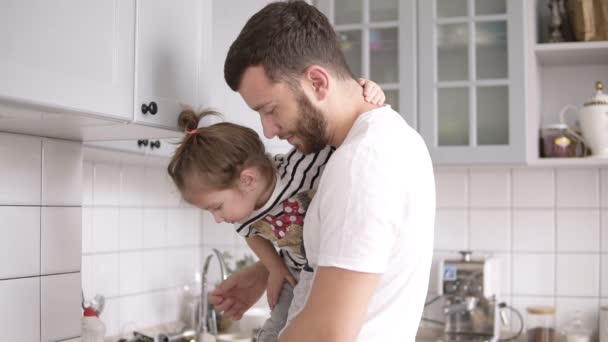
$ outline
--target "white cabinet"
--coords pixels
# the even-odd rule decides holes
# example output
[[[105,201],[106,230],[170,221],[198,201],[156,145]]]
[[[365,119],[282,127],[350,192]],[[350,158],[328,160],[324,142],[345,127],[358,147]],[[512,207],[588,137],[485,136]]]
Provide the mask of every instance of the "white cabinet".
[[[87,1],[73,0],[54,1],[36,0],[3,0],[0,6],[0,97],[8,100],[51,107],[56,110],[81,112],[123,120],[132,120],[135,31],[135,0],[112,1],[98,0]]]
[[[526,161],[526,143],[537,143],[526,141],[525,70],[524,0],[425,0],[418,2],[419,108],[419,131],[426,141],[434,163],[522,163]]]
[[[210,19],[211,3],[204,0],[123,0],[119,1],[95,0],[82,1],[66,0],[60,2],[37,0],[24,1],[4,0],[0,3],[0,110],[0,130],[20,133],[79,140],[129,139],[176,136],[178,115],[183,104],[197,108],[207,105],[208,97],[206,83],[211,23]]]
[[[196,108],[200,105],[206,105],[200,102],[205,80],[199,72],[203,69],[204,53],[209,53],[205,46],[204,31],[210,29],[209,21],[204,18],[205,12],[209,11],[208,1],[200,0],[182,0],[178,1],[160,0],[141,0],[137,2],[136,21],[136,78],[134,112],[135,122],[170,129],[177,129],[177,118],[184,104]]]
[[[416,88],[416,0],[319,0],[314,3],[329,19],[334,26],[340,41],[340,45],[350,69],[354,76],[370,79],[379,84],[386,94],[386,103],[390,105],[401,114],[412,127],[417,127]]]

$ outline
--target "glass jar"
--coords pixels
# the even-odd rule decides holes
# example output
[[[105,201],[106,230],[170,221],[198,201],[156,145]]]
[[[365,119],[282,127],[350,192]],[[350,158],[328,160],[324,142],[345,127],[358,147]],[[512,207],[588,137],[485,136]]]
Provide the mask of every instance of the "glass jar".
[[[527,307],[527,342],[556,342],[555,323],[555,307],[542,307]]]
[[[576,157],[581,155],[580,150],[581,149],[579,140],[573,134],[568,131],[568,126],[564,124],[554,124],[541,127],[541,156],[548,158]]]
[[[576,311],[572,319],[565,327],[561,332],[562,337],[562,341],[569,342],[588,342],[591,340],[591,336],[592,332],[585,327],[583,323],[581,311]]]

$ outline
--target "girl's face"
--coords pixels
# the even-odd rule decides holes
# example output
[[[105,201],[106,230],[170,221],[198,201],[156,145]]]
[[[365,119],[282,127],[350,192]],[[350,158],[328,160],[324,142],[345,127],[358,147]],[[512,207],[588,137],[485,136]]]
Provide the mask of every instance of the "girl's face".
[[[260,182],[250,178],[242,176],[236,184],[231,188],[220,190],[193,191],[184,194],[184,199],[191,204],[201,209],[209,211],[213,215],[216,222],[220,223],[224,222],[229,223],[243,223],[250,214],[254,211],[260,195]]]

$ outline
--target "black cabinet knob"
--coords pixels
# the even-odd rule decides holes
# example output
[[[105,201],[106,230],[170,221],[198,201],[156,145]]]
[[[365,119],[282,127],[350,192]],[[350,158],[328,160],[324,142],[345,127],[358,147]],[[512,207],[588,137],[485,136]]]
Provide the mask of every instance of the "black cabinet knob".
[[[141,148],[143,146],[148,146],[149,142],[149,140],[145,139],[141,139],[137,141],[137,146]]]
[[[160,148],[161,144],[159,140],[155,140],[157,141],[152,141],[150,144],[151,149],[157,148],[158,149]]]
[[[158,107],[156,103],[153,101],[148,104],[142,104],[141,109],[141,110],[143,114],[147,114],[150,113],[151,115],[155,115],[158,111]]]

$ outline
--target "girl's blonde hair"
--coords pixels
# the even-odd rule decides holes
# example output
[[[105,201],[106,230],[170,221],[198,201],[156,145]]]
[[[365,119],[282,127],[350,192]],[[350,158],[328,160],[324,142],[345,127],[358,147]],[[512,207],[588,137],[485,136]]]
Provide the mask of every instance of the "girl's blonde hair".
[[[208,110],[196,114],[192,109],[186,108],[180,114],[178,120],[179,128],[187,132],[168,165],[168,173],[182,194],[193,187],[209,190],[224,190],[234,186],[244,168],[251,167],[257,168],[263,177],[269,180],[275,175],[274,166],[258,134],[250,128],[227,122],[221,122],[205,127],[198,128],[198,121],[208,115],[222,115],[217,112]]]

